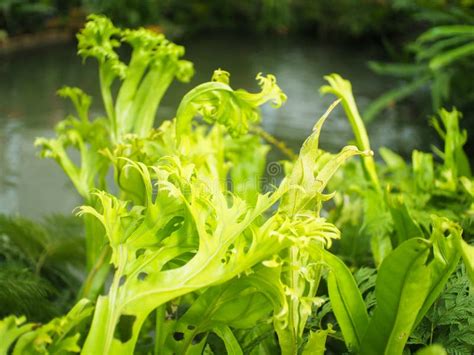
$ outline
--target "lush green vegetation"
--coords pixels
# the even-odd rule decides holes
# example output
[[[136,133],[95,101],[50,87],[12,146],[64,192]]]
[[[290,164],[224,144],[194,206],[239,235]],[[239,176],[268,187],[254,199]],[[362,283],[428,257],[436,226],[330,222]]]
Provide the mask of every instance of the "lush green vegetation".
[[[38,138],[36,143],[43,157],[55,159],[70,179],[85,203],[76,211],[85,224],[83,239],[77,221],[57,217],[39,224],[20,219],[0,218],[2,239],[0,279],[1,315],[7,317],[0,321],[0,354],[60,354],[80,352],[87,354],[224,354],[324,354],[325,348],[336,353],[387,354],[422,353],[437,354],[469,354],[474,350],[473,314],[474,252],[473,239],[474,187],[469,160],[463,150],[468,134],[460,128],[460,112],[441,109],[431,122],[445,144],[431,153],[415,151],[410,164],[389,149],[381,149],[382,162],[376,162],[349,82],[336,74],[329,75],[320,92],[336,97],[296,155],[260,128],[260,106],[270,102],[277,109],[287,99],[272,75],[256,75],[261,91],[253,93],[230,86],[230,74],[218,68],[209,81],[192,89],[183,97],[174,117],[154,129],[154,121],[161,99],[174,78],[186,83],[193,75],[193,64],[184,59],[184,49],[152,31],[116,28],[108,18],[93,14],[78,36],[78,54],[85,59],[96,58],[105,117],[90,117],[91,98],[79,88],[63,87],[58,94],[71,100],[77,112],[56,125],[56,138]],[[320,148],[319,139],[325,121],[340,103],[354,131],[355,142],[332,154]],[[290,159],[281,162],[283,176],[267,185],[266,156],[271,149],[282,149]],[[128,45],[132,52],[126,63],[118,49]],[[113,170],[113,183],[106,177]],[[81,160],[72,158],[77,150]]]
[[[423,29],[425,21],[433,21],[437,24],[453,24],[453,18],[458,21],[467,21],[474,5],[471,0],[439,0],[435,1],[419,0],[414,1],[398,0],[381,1],[371,0],[356,2],[349,0],[316,1],[306,0],[267,0],[245,1],[229,0],[224,2],[216,0],[192,0],[184,2],[177,0],[60,0],[4,0],[0,5],[0,27],[11,34],[37,30],[46,25],[52,17],[64,24],[70,16],[76,16],[78,12],[104,14],[120,25],[132,27],[157,24],[166,27],[179,28],[179,32],[191,33],[208,30],[223,29],[256,32],[276,31],[280,33],[295,32],[317,33],[325,35],[337,34],[338,36],[361,37],[371,36],[386,40],[419,26]]]

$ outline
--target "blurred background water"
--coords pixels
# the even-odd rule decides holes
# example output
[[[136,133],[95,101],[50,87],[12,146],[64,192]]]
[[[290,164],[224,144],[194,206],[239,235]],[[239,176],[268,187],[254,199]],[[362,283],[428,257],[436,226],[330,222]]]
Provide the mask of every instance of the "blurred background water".
[[[209,80],[214,69],[221,68],[231,73],[231,85],[235,88],[244,88],[250,91],[259,89],[254,78],[258,72],[274,74],[289,99],[278,111],[267,105],[262,110],[264,128],[296,150],[309,134],[317,118],[323,113],[334,98],[320,96],[318,89],[324,82],[323,75],[335,72],[352,81],[355,96],[361,108],[390,87],[384,78],[373,73],[367,68],[367,60],[378,59],[382,55],[376,49],[368,47],[349,48],[304,38],[278,37],[261,37],[221,34],[213,34],[180,42],[186,47],[186,58],[194,62],[196,73],[190,84],[173,83],[159,108],[157,123],[173,117],[182,95],[196,85]],[[33,143],[36,137],[54,135],[53,126],[72,111],[72,107],[54,93],[63,85],[78,86],[94,97],[92,116],[100,115],[102,111],[98,84],[96,63],[92,60],[84,64],[76,54],[75,43],[52,46],[0,56],[0,213],[20,214],[26,217],[37,218],[52,213],[70,213],[82,202],[73,187],[55,161],[39,159]],[[382,145],[387,146],[406,156],[415,148],[427,150],[434,137],[432,130],[427,129],[427,118],[413,119],[416,114],[410,106],[397,105],[367,127],[375,152]],[[339,107],[326,123],[322,136],[322,147],[335,152],[352,139],[352,132],[343,112]]]

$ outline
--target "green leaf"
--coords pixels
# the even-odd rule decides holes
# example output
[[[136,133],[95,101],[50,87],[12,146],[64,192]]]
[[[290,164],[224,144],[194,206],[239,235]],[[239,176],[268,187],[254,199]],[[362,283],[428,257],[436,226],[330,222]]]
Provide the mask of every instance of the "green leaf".
[[[310,331],[307,344],[305,346],[302,352],[302,355],[324,355],[326,349],[325,347],[327,338],[329,334],[336,333],[332,329],[331,324],[328,324],[328,328],[325,330]]]
[[[421,349],[416,352],[415,355],[447,355],[447,352],[441,345],[435,344],[428,346]]]
[[[0,355],[6,355],[10,353],[9,349],[16,340],[24,334],[30,331],[36,325],[31,323],[26,323],[25,325],[26,320],[25,316],[21,317],[10,316],[0,320],[0,340],[1,338],[0,347]]]
[[[388,107],[409,96],[420,89],[428,83],[430,79],[430,76],[424,75],[408,83],[394,89],[388,91],[384,93],[376,99],[370,103],[363,113],[363,117],[367,123],[371,122],[375,117]]]
[[[393,194],[387,193],[386,200],[387,198],[387,204],[393,221],[393,225],[397,236],[398,241],[398,245],[407,240],[411,238],[423,237],[423,232],[419,226],[410,214],[406,204],[404,202],[402,196],[394,196]]]
[[[90,316],[93,310],[90,300],[82,299],[70,311],[68,314],[60,318],[56,318],[46,324],[22,334],[14,346],[13,355],[44,353],[63,354],[70,352],[78,352],[81,350],[77,343],[80,337],[79,333],[72,334],[79,325],[83,321]]]
[[[474,43],[470,43],[450,50],[447,50],[435,56],[430,60],[429,65],[430,69],[434,71],[439,70],[448,65],[452,64],[452,62],[459,60],[463,58],[469,57],[474,55]]]
[[[460,35],[467,35],[474,36],[474,26],[470,25],[450,25],[446,26],[440,26],[434,27],[429,30],[425,32],[420,36],[418,37],[417,42],[421,43],[436,40],[445,37]]]
[[[275,297],[274,286],[267,281],[275,278],[271,276],[272,271],[267,268],[260,268],[260,270],[248,276],[244,276],[231,280],[224,284],[209,288],[191,302],[189,309],[181,316],[169,330],[170,334],[183,334],[176,340],[170,335],[167,340],[167,351],[179,353],[184,353],[198,347],[202,348],[205,342],[196,340],[199,336],[212,331],[221,336],[215,331],[220,329],[225,336],[230,342],[229,346],[234,347],[235,340],[227,327],[235,329],[247,329],[260,322],[269,321],[272,310],[281,311],[281,297]]]
[[[413,149],[412,156],[412,167],[414,178],[415,186],[416,190],[421,191],[430,191],[434,185],[435,181],[434,166],[433,159],[433,155],[428,153],[424,153]]]
[[[474,246],[470,245],[465,241],[458,237],[457,242],[457,247],[461,253],[462,259],[466,268],[466,271],[468,275],[470,281],[473,286],[474,284]]]
[[[214,187],[213,182],[204,175],[200,176],[195,173],[194,166],[181,162],[178,157],[163,160],[149,172],[147,167],[142,164],[130,162],[131,166],[139,171],[149,191],[146,205],[127,209],[125,203],[106,193],[99,194],[104,208],[102,213],[84,206],[81,212],[93,214],[103,223],[113,249],[112,261],[117,269],[108,297],[100,297],[90,334],[85,343],[85,351],[100,352],[109,350],[127,353],[132,351],[142,324],[146,317],[153,309],[174,298],[200,289],[227,281],[284,248],[290,242],[283,236],[273,235],[275,222],[272,217],[260,227],[254,224],[266,210],[272,207],[285,191],[285,188],[269,195],[259,195],[255,206],[251,207],[235,196],[229,201],[222,191]],[[134,317],[132,338],[123,343],[114,338],[114,329],[122,316]],[[161,240],[156,238],[156,232],[166,226],[177,213],[183,218],[177,229],[170,230],[171,235],[163,235]],[[190,255],[171,270],[163,269],[164,264],[185,255]],[[160,194],[153,200],[151,185],[152,180],[158,183]],[[144,255],[137,255],[137,250],[148,248]],[[127,280],[121,285],[122,275]]]
[[[450,112],[442,108],[439,112],[439,120],[437,117],[433,117],[430,122],[444,141],[444,151],[443,153],[444,167],[449,173],[453,179],[455,179],[460,176],[470,177],[471,173],[469,161],[463,147],[467,141],[467,131],[460,128],[459,122],[462,117],[461,113],[454,108]]]
[[[323,94],[330,93],[341,99],[344,110],[351,125],[356,140],[357,146],[360,150],[367,151],[371,151],[368,135],[363,121],[361,117],[352,92],[352,86],[350,81],[344,79],[337,74],[332,74],[325,77],[329,84],[321,87],[319,91]],[[376,189],[381,188],[377,174],[375,163],[371,155],[362,157],[363,166],[368,178]]]
[[[391,252],[393,248],[390,235],[393,229],[392,219],[384,197],[380,192],[369,190],[363,191],[364,201],[364,211],[363,224],[361,228],[361,232],[366,232],[370,238],[371,251],[376,265],[379,266],[382,262]]]
[[[425,69],[423,65],[416,64],[394,63],[382,63],[373,61],[369,61],[369,66],[371,70],[378,74],[382,75],[386,75],[399,77],[406,78],[411,78],[416,75],[422,73]],[[364,117],[367,123],[369,121],[365,114],[364,113]]]
[[[242,355],[243,353],[241,348],[232,332],[230,328],[226,326],[222,326],[213,329],[214,333],[220,337],[224,342],[227,353],[227,354],[232,355]]]
[[[388,168],[393,171],[401,170],[405,170],[406,166],[405,160],[401,156],[389,149],[385,147],[380,147],[379,152],[381,156]]]
[[[219,69],[214,72],[212,82],[205,83],[198,86],[193,89],[184,96],[178,108],[176,116],[177,126],[177,135],[178,139],[191,130],[191,122],[195,115],[202,116],[204,120],[210,123],[219,123],[225,126],[230,134],[237,137],[247,133],[249,129],[249,124],[259,122],[260,118],[258,107],[271,100],[274,107],[280,107],[286,100],[286,96],[277,85],[275,77],[272,75],[263,76],[260,72],[256,77],[262,90],[258,93],[250,93],[242,89],[234,90],[229,86],[229,78],[230,74]]]
[[[421,238],[413,238],[403,243],[384,259],[378,273],[375,292],[377,301],[377,306],[366,333],[361,343],[360,352],[366,354],[397,354],[401,353],[413,326],[418,312],[427,296],[430,283],[425,264],[430,251],[431,243]]]
[[[329,270],[327,279],[329,295],[333,311],[340,327],[347,347],[350,351],[358,351],[362,345],[362,340],[366,332],[369,323],[369,319],[362,296],[350,271],[344,263],[336,256],[326,251],[322,252],[323,259]]]
[[[402,352],[408,338],[414,328],[418,324],[442,291],[449,277],[455,269],[459,261],[460,256],[455,245],[456,241],[460,236],[461,229],[454,223],[446,219],[433,216],[433,232],[430,241],[419,238],[413,238],[404,242],[387,257],[382,264],[378,273],[375,293],[377,301],[377,305],[375,311],[363,340],[360,351],[365,354],[398,354]]]
[[[115,107],[118,135],[120,136],[127,133],[135,133],[142,137],[146,137],[152,128],[160,101],[175,77],[182,82],[189,82],[194,73],[193,63],[180,59],[185,53],[184,48],[169,41],[162,35],[149,30],[141,28],[134,30],[129,29],[122,31],[122,41],[131,45],[132,49],[131,59],[128,64],[124,80],[117,96]]]

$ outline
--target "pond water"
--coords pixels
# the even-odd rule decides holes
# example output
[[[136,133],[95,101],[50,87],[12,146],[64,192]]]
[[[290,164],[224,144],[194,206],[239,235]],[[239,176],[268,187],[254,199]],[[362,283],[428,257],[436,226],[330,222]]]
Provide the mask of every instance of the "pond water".
[[[73,110],[70,105],[55,95],[56,90],[63,85],[78,86],[94,96],[95,100],[92,110],[97,114],[101,112],[96,63],[91,60],[84,65],[75,52],[75,44],[48,47],[0,57],[0,213],[18,214],[35,219],[53,213],[69,213],[81,203],[73,187],[61,170],[52,160],[38,159],[33,143],[36,136],[53,136],[53,126]],[[296,149],[310,132],[314,123],[332,101],[333,97],[321,97],[317,89],[324,84],[323,75],[335,72],[352,81],[358,105],[363,108],[367,103],[389,87],[385,79],[371,73],[366,64],[367,60],[378,59],[379,53],[370,49],[350,49],[303,39],[238,37],[220,34],[180,42],[187,48],[186,58],[195,63],[196,74],[191,84],[174,83],[164,98],[158,113],[158,121],[173,117],[181,96],[195,85],[209,80],[214,69],[221,68],[231,72],[231,83],[234,88],[257,89],[255,77],[258,72],[273,73],[288,97],[286,104],[278,110],[265,106],[263,110],[263,125],[266,130]],[[427,127],[426,119],[414,119],[408,107],[398,106],[369,126],[369,133],[374,151],[383,144],[405,155],[415,148],[427,149],[433,135]],[[341,109],[337,109],[325,125],[322,136],[322,147],[335,152],[353,138],[350,127]]]

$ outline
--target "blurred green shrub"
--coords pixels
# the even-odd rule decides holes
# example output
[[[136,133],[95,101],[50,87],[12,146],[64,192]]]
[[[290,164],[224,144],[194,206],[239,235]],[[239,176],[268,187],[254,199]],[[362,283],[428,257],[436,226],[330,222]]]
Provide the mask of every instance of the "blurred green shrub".
[[[406,60],[393,63],[370,62],[370,66],[376,73],[400,79],[400,85],[382,95],[367,108],[363,115],[366,122],[370,121],[387,108],[421,90],[428,89],[431,95],[432,107],[434,113],[442,107],[454,105],[462,109],[462,111],[469,112],[474,100],[474,85],[472,79],[474,48],[474,14],[472,1],[461,1],[455,6],[446,4],[428,8],[419,8],[416,17],[430,23],[429,28],[416,39],[405,47],[409,55]]]

